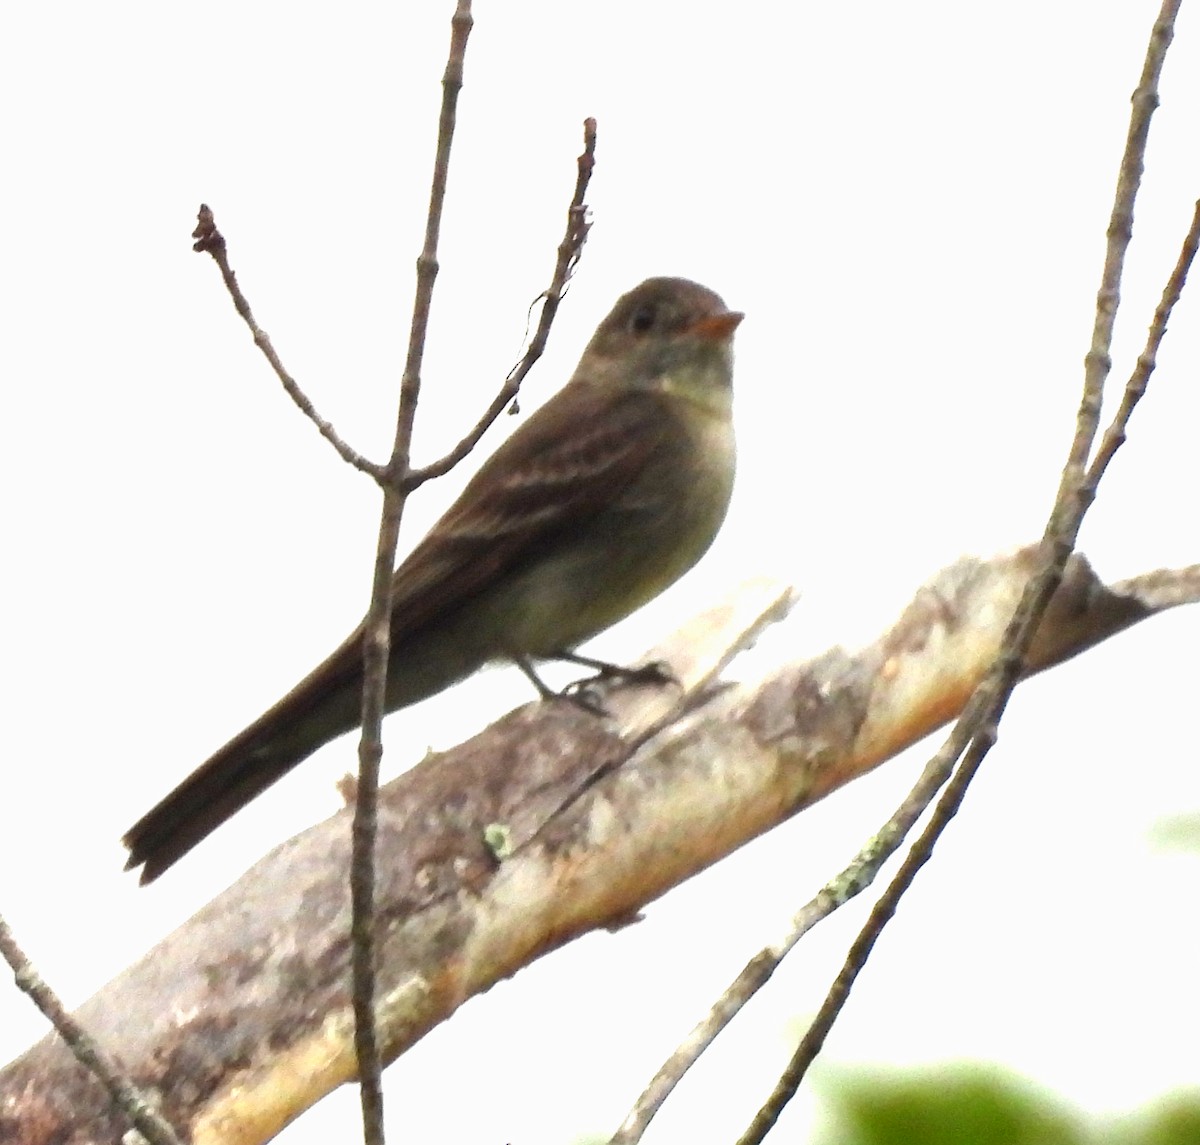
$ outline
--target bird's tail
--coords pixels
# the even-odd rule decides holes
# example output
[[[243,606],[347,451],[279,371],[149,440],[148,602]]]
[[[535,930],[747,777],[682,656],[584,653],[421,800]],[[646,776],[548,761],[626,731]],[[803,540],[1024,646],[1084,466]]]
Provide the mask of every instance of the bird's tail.
[[[140,883],[150,883],[261,792],[328,741],[358,725],[360,717],[361,689],[360,640],[351,639],[278,703],[218,751],[137,822],[123,837],[130,853],[125,869],[141,866]]]

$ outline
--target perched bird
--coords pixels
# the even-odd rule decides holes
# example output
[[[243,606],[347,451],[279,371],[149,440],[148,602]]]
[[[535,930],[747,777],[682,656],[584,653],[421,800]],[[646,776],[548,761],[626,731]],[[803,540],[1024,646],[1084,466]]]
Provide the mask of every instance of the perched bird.
[[[394,574],[386,708],[395,711],[440,691],[491,661],[512,660],[527,668],[537,659],[570,659],[575,647],[648,602],[692,567],[709,547],[724,519],[733,486],[735,455],[731,414],[732,336],[743,315],[728,309],[717,294],[685,279],[651,278],[620,298],[589,343],[569,383],[500,446]],[[141,883],[151,882],[247,803],[319,747],[361,724],[362,636],[361,627],[280,701],[213,755],[127,832],[128,868],[142,866]]]

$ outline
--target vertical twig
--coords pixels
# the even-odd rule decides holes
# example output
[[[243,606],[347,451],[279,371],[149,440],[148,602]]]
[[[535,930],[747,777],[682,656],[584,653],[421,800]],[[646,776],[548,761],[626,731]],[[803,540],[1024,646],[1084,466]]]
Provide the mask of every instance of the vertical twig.
[[[355,1038],[366,1145],[384,1145],[380,1052],[375,1022],[374,900],[379,768],[382,752],[381,732],[390,641],[391,587],[400,523],[407,494],[404,486],[409,467],[412,428],[420,389],[420,374],[434,282],[438,271],[437,248],[466,47],[473,24],[470,0],[459,0],[452,21],[450,49],[443,78],[443,93],[434,168],[423,248],[417,260],[417,282],[407,355],[402,381],[394,442],[385,484],[370,603],[364,623],[364,676],[358,786],[352,830],[351,895],[351,931],[353,998],[356,1027]]]

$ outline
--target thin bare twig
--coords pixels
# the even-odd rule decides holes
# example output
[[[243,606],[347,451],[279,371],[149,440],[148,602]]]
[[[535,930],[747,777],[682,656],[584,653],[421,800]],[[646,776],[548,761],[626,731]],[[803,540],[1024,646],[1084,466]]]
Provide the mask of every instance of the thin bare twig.
[[[1115,453],[1125,441],[1125,428],[1134,408],[1145,393],[1149,378],[1156,366],[1157,352],[1165,335],[1170,314],[1180,298],[1191,265],[1200,245],[1200,201],[1196,202],[1190,227],[1175,267],[1164,290],[1150,327],[1146,345],[1125,388],[1120,405],[1104,435],[1088,470],[1085,489],[1094,495],[1095,488]]]
[[[207,204],[200,204],[198,221],[193,233],[195,251],[210,254],[219,267],[223,280],[238,313],[250,329],[255,343],[267,359],[287,393],[305,416],[311,421],[344,461],[380,482],[384,476],[384,470],[356,451],[339,436],[331,424],[320,415],[313,404],[284,366],[266,333],[259,326],[229,264],[226,240],[216,226],[213,212]]]
[[[1157,85],[1181,0],[1165,0],[1151,34],[1142,76],[1133,98],[1133,110],[1114,201],[1092,343],[1085,360],[1084,394],[1077,415],[1076,428],[1054,505],[1043,536],[1041,565],[1032,577],[1006,630],[994,668],[976,691],[946,744],[925,769],[949,772],[962,749],[949,750],[966,735],[971,743],[927,824],[855,940],[818,1013],[768,1099],[739,1140],[739,1145],[756,1145],[763,1140],[797,1090],[809,1065],[815,1058],[879,936],[957,810],[980,765],[997,739],[999,722],[1018,679],[1036,627],[1058,583],[1102,474],[1124,436],[1124,427],[1145,385],[1172,306],[1178,297],[1196,246],[1195,220],[1151,326],[1147,347],[1134,371],[1093,466],[1085,471],[1097,431],[1104,382],[1111,367],[1110,348],[1125,254],[1132,236],[1133,209],[1142,173],[1150,118],[1158,104]]]
[[[751,958],[714,1004],[657,1071],[608,1145],[631,1145],[640,1140],[650,1122],[691,1067],[748,1002],[768,982],[780,964],[806,932],[871,885],[885,862],[897,849],[945,781],[945,774],[931,762],[898,809],[838,875],[828,881],[792,918],[786,934]]]
[[[1151,119],[1159,104],[1158,83],[1165,56],[1174,35],[1174,22],[1182,0],[1164,0],[1152,30],[1142,73],[1132,97],[1132,111],[1107,233],[1106,256],[1096,303],[1096,314],[1091,345],[1085,357],[1085,382],[1077,419],[1077,428],[1058,492],[1058,501],[1063,502],[1069,490],[1082,486],[1085,468],[1098,427],[1104,383],[1112,366],[1110,352],[1125,257],[1132,236],[1134,204],[1144,169],[1144,160]]]
[[[387,469],[369,608],[364,621],[362,732],[359,747],[359,771],[352,831],[351,894],[351,953],[356,1045],[365,1145],[384,1145],[381,1057],[375,1022],[375,953],[374,934],[375,854],[379,768],[382,755],[381,725],[384,712],[390,637],[391,589],[400,524],[406,499],[413,423],[420,389],[420,375],[434,283],[438,272],[437,251],[459,92],[462,88],[465,52],[473,23],[470,0],[459,0],[451,22],[451,42],[442,83],[443,95],[423,248],[417,260],[417,281],[406,361],[401,386],[394,443]]]
[[[102,1083],[114,1102],[125,1114],[150,1145],[182,1145],[175,1131],[150,1105],[144,1094],[118,1070],[65,1008],[61,1001],[38,974],[15,939],[5,919],[0,915],[0,953],[13,971],[16,986],[29,996],[40,1011],[53,1025],[70,1049],[76,1060],[84,1066]]]
[[[538,297],[543,303],[537,328],[526,352],[507,377],[504,384],[477,423],[445,456],[426,466],[409,472],[404,485],[410,491],[429,480],[442,475],[468,455],[502,411],[518,394],[522,382],[544,351],[552,324],[590,229],[585,200],[586,191],[594,168],[597,126],[594,118],[584,120],[584,149],[577,161],[577,180],[569,208],[565,235],[557,250],[557,258],[551,285]]]

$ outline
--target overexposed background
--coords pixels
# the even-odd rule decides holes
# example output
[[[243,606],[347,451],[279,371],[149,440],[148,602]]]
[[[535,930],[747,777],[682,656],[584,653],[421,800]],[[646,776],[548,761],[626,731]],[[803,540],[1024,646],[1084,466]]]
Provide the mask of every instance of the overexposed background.
[[[26,5],[6,11],[0,49],[4,446],[0,451],[5,585],[0,600],[5,711],[0,819],[0,911],[67,1002],[81,1001],[269,849],[338,805],[332,781],[355,763],[352,738],[332,744],[147,891],[122,872],[121,831],[337,644],[366,607],[379,499],[292,409],[234,313],[212,262],[189,249],[197,204],[211,203],[257,317],[318,407],[356,447],[380,458],[391,440],[453,3],[435,4]],[[480,5],[468,53],[417,431],[418,462],[456,441],[520,354],[527,305],[549,280],[587,115],[600,122],[591,240],[545,359],[525,385],[526,412],[559,386],[614,297],[650,274],[682,274],[710,285],[748,316],[736,338],[740,481],[727,527],[705,562],[665,598],[591,645],[597,655],[625,658],[746,574],[788,576],[804,596],[780,640],[799,654],[869,637],[929,574],[965,551],[987,555],[1039,534],[1071,432],[1128,106],[1157,6],[1154,0],[775,4],[752,0],[719,10],[680,1]],[[998,1061],[1104,1116],[1197,1079],[1195,909],[1200,860],[1153,844],[1154,824],[1200,808],[1193,714],[1200,614],[1183,610],[1145,625],[1019,690],[980,782],[886,935],[827,1049],[831,1063],[923,1064],[967,1057]],[[649,1075],[735,972],[886,817],[928,753],[922,746],[651,906],[641,925],[579,941],[473,1002],[388,1072],[389,1124],[402,1140],[549,1143],[615,1127]],[[1107,579],[1200,559],[1196,498],[1200,301],[1192,290],[1177,311],[1150,391],[1085,529],[1081,546]],[[860,901],[815,932],[679,1092],[646,1140],[725,1142],[756,1109],[869,905]],[[1114,381],[1126,377],[1200,191],[1200,27],[1187,10],[1167,64],[1123,295]],[[388,775],[530,697],[520,674],[496,669],[387,723]],[[296,1145],[354,1131],[358,1094],[345,1087],[280,1139]],[[0,985],[0,1062],[41,1036],[44,1022],[17,991]],[[402,547],[423,534],[477,460],[411,503]],[[819,1113],[807,1093],[783,1123],[801,1141]]]

